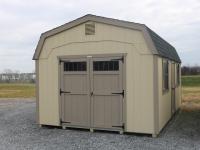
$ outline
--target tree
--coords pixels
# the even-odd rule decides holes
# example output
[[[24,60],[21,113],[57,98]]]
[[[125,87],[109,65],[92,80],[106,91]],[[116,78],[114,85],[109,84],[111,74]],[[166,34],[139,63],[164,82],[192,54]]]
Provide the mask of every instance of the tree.
[[[13,71],[11,69],[4,69],[3,74],[5,74],[5,80],[8,84],[12,79],[12,77]]]

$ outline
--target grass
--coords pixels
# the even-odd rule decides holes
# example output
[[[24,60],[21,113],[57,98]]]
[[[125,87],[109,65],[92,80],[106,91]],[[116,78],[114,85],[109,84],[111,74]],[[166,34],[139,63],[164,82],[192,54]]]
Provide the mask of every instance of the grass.
[[[34,84],[30,84],[16,83],[1,83],[0,86],[0,98],[28,98],[35,97],[35,86]]]
[[[182,76],[182,86],[185,87],[200,87],[200,75],[196,75],[192,76]]]
[[[183,76],[182,79],[182,109],[187,111],[196,110],[200,110],[200,76]]]

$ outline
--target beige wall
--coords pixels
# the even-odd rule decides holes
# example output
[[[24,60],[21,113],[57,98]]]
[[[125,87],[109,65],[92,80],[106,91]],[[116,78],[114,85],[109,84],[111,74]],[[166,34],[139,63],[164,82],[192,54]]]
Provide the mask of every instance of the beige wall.
[[[127,131],[132,132],[149,133],[153,133],[154,125],[154,119],[153,112],[154,108],[153,103],[153,57],[151,53],[147,48],[142,34],[140,31],[125,29],[113,26],[97,23],[96,24],[96,34],[92,36],[85,36],[84,31],[84,25],[80,25],[71,29],[51,37],[46,40],[41,54],[39,60],[39,90],[40,88],[39,97],[39,111],[40,115],[39,120],[40,124],[55,125],[59,125],[59,98],[58,63],[57,56],[68,55],[81,55],[104,54],[125,53],[127,54],[126,61],[126,99],[127,97],[126,106],[126,119]]]
[[[159,131],[162,130],[162,129],[170,119],[172,114],[171,113],[171,69],[172,61],[169,61],[169,91],[163,93],[162,88],[162,80],[163,82],[162,75],[162,58],[158,57],[158,75],[159,81],[158,79],[159,99],[158,97],[159,103],[159,115],[158,119],[159,127]],[[180,92],[181,86],[176,86],[175,92],[176,104],[176,105],[177,110],[180,106],[181,96],[181,90]],[[177,80],[176,77],[175,75],[175,80]],[[176,73],[176,69],[175,67],[175,71]]]

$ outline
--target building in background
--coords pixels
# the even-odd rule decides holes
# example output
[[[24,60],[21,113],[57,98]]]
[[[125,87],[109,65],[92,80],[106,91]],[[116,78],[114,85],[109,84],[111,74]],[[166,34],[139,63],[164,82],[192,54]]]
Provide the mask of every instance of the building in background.
[[[36,76],[35,73],[4,73],[0,74],[0,83],[9,83],[16,82],[20,82],[24,83],[22,82],[29,83],[35,83]]]

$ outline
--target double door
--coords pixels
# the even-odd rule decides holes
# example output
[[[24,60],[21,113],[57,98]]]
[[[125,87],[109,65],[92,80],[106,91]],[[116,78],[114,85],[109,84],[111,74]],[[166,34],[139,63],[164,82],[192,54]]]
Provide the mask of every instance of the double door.
[[[123,57],[87,57],[85,58],[61,59],[61,85],[60,91],[61,99],[61,121],[67,126],[88,128],[115,129],[123,129],[123,103],[124,99],[123,78]]]

